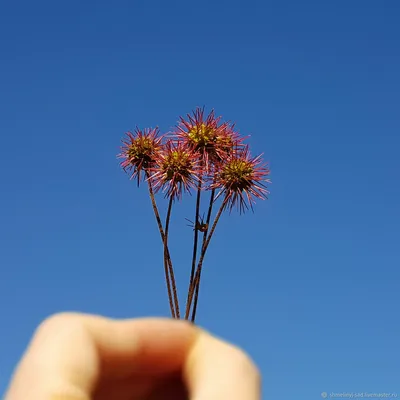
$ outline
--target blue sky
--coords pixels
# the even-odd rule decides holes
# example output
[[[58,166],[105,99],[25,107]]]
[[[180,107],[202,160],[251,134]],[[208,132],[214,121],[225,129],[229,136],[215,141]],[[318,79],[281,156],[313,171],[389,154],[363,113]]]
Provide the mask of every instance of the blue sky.
[[[0,269],[0,394],[37,323],[53,312],[72,310],[122,317],[169,315],[163,277],[161,244],[145,187],[138,189],[119,168],[116,156],[124,132],[135,127],[159,126],[164,132],[174,125],[179,116],[202,104],[235,123],[242,134],[248,135],[253,154],[264,152],[272,170],[269,201],[258,202],[254,214],[223,216],[206,258],[197,323],[246,349],[253,357],[264,375],[264,399],[320,399],[320,392],[396,392],[400,395],[399,318],[400,274],[399,238],[400,234],[399,180],[400,4],[396,1],[201,1],[73,1],[66,2],[42,1],[3,2],[0,6]],[[171,230],[171,249],[183,301],[190,268],[190,229],[183,218],[192,216],[192,199],[187,199],[174,211]]]

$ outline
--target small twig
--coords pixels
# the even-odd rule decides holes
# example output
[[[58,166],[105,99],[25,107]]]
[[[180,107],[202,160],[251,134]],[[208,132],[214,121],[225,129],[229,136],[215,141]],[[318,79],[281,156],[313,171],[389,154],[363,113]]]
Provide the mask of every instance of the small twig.
[[[225,208],[228,198],[226,195],[221,205],[214,220],[212,227],[205,243],[202,249],[195,276],[194,281],[194,285],[199,285],[201,274],[203,262],[205,255],[211,239],[216,228],[216,226]],[[194,322],[196,314],[196,309],[193,310],[191,321]],[[193,292],[192,292],[188,304],[190,309],[193,298]]]
[[[215,189],[212,189],[210,197],[209,207],[208,210],[206,222],[206,229],[203,234],[202,249],[202,253],[203,251],[207,237],[209,225],[211,221],[211,218],[214,201],[215,191]],[[200,283],[201,279],[201,271],[199,274],[198,281],[194,289],[195,291],[195,295],[194,302],[191,319],[194,323],[195,319],[196,313],[199,294]]]
[[[194,226],[194,240],[193,249],[192,264],[188,292],[185,315],[185,320],[189,319],[190,309],[189,298],[193,296],[194,284],[194,279],[197,257],[198,235],[197,223],[198,223],[200,212],[201,189],[202,183],[201,178],[198,183],[197,191],[196,206]]]
[[[170,196],[167,212],[166,220],[165,224],[164,247],[164,259],[165,267],[168,260],[168,240],[169,226],[172,208],[173,200],[173,196]],[[169,269],[172,285],[172,289],[174,298],[175,308],[175,317],[180,320],[179,300],[178,302],[177,290],[175,282],[174,272],[172,266],[171,264]]]
[[[166,250],[166,256],[164,259],[164,265],[166,282],[171,313],[172,317],[176,319],[175,308],[173,302],[172,292],[171,288],[171,284],[170,271],[173,270],[172,263],[168,248]],[[164,244],[164,232],[160,216],[158,210],[151,182],[148,178],[149,178],[149,174],[147,171],[146,174],[148,185],[149,193],[153,209],[159,230],[163,244]],[[166,257],[168,260],[166,264]]]

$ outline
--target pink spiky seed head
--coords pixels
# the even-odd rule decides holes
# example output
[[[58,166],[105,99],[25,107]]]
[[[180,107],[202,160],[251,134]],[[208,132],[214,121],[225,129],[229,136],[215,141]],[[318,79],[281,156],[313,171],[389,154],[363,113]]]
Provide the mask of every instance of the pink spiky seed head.
[[[204,108],[197,108],[192,113],[187,115],[187,119],[181,117],[175,133],[176,137],[183,142],[194,151],[198,153],[205,172],[209,172],[214,164],[224,159],[226,155],[232,151],[234,143],[238,147],[242,140],[237,132],[233,128],[234,126],[226,122],[220,124],[221,116],[216,117],[213,109],[205,118]]]
[[[215,175],[215,181],[209,188],[220,190],[216,197],[217,198],[224,194],[224,206],[231,210],[234,206],[238,207],[241,213],[250,207],[253,211],[253,206],[256,198],[261,199],[266,199],[269,192],[264,184],[271,182],[266,178],[270,174],[270,170],[262,160],[261,155],[256,157],[251,157],[248,146],[240,147],[230,154],[224,162],[220,164],[219,168]]]
[[[175,142],[172,140],[168,140],[161,151],[157,154],[155,166],[152,171],[151,181],[156,192],[161,189],[165,194],[165,196],[180,199],[185,191],[190,193],[190,190],[195,187],[200,178],[198,172],[198,156],[187,146],[182,142]]]
[[[143,170],[146,172],[154,166],[157,153],[161,150],[162,145],[161,144],[162,138],[159,134],[159,128],[146,128],[142,130],[136,128],[134,132],[127,132],[121,148],[121,153],[117,156],[123,159],[120,164],[124,171],[131,171],[131,179],[136,178],[139,186]]]

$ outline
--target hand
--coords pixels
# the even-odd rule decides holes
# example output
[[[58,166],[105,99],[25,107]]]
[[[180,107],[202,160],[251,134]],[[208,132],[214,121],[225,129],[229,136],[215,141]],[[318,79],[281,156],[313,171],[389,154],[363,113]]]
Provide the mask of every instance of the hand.
[[[189,399],[200,400],[260,400],[260,378],[256,368],[247,355],[237,348],[219,340],[188,322],[165,319],[152,319],[112,320],[97,316],[70,313],[56,315],[41,323],[15,373],[5,400],[137,400],[166,400],[170,399],[179,400]]]

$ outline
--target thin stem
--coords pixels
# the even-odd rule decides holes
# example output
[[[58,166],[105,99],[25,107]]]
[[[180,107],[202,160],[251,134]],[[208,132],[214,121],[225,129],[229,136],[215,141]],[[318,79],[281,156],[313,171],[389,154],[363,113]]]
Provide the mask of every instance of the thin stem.
[[[216,228],[216,226],[225,208],[228,199],[227,196],[226,196],[219,210],[218,211],[213,223],[211,230],[203,247],[197,268],[194,280],[194,285],[199,285],[204,257],[205,255],[211,239]],[[196,308],[194,308],[192,314],[191,322],[195,321],[196,312]],[[192,292],[190,297],[189,304],[189,308],[190,308],[193,298],[193,294]]]
[[[167,286],[168,296],[171,312],[172,318],[176,319],[176,316],[175,307],[173,302],[170,277],[169,270],[168,261],[166,258],[165,253],[164,255],[164,269],[166,282]]]
[[[167,249],[168,267],[164,261],[165,276],[168,294],[169,301],[172,317],[176,319],[176,314],[175,314],[172,294],[171,287],[171,281],[169,272],[172,268],[172,263],[168,248]],[[151,181],[148,179],[148,185],[149,193],[153,209],[159,230],[163,243],[164,245],[164,232],[161,220],[156,203]],[[146,173],[147,178],[149,178],[149,174]]]
[[[168,261],[168,240],[169,226],[170,220],[173,201],[173,196],[170,196],[167,212],[166,220],[165,224],[164,247],[164,265],[166,268]],[[175,318],[180,319],[179,303],[177,294],[177,290],[175,282],[174,272],[171,264],[169,270],[172,283],[172,287],[174,299],[175,307]]]
[[[194,292],[194,302],[192,311],[191,320],[193,322],[195,322],[195,320],[197,308],[199,293],[200,286],[201,274],[202,269],[200,267],[200,271],[199,269],[198,274],[196,272],[196,284]]]
[[[197,227],[199,219],[200,209],[201,189],[202,183],[201,178],[198,183],[197,191],[196,206],[194,226],[194,241],[193,250],[192,263],[190,279],[189,284],[188,294],[186,306],[185,317],[186,321],[189,317],[190,309],[189,302],[189,298],[194,295],[192,293],[194,289],[194,279],[196,264],[197,257],[198,237],[198,231]]]
[[[206,227],[207,227],[203,234],[202,251],[203,252],[207,237],[208,229],[211,219],[213,205],[214,203],[215,189],[212,189],[210,197],[210,199],[207,217],[206,222]],[[195,294],[194,303],[193,307],[191,320],[194,322],[196,314],[199,292],[201,277],[201,272],[199,273],[198,282],[196,283],[195,290]]]
[[[203,237],[202,250],[204,246],[207,238],[207,237],[209,225],[211,220],[212,210],[214,202],[215,193],[215,189],[212,189],[211,193],[209,207],[206,222],[207,229],[204,232]]]

